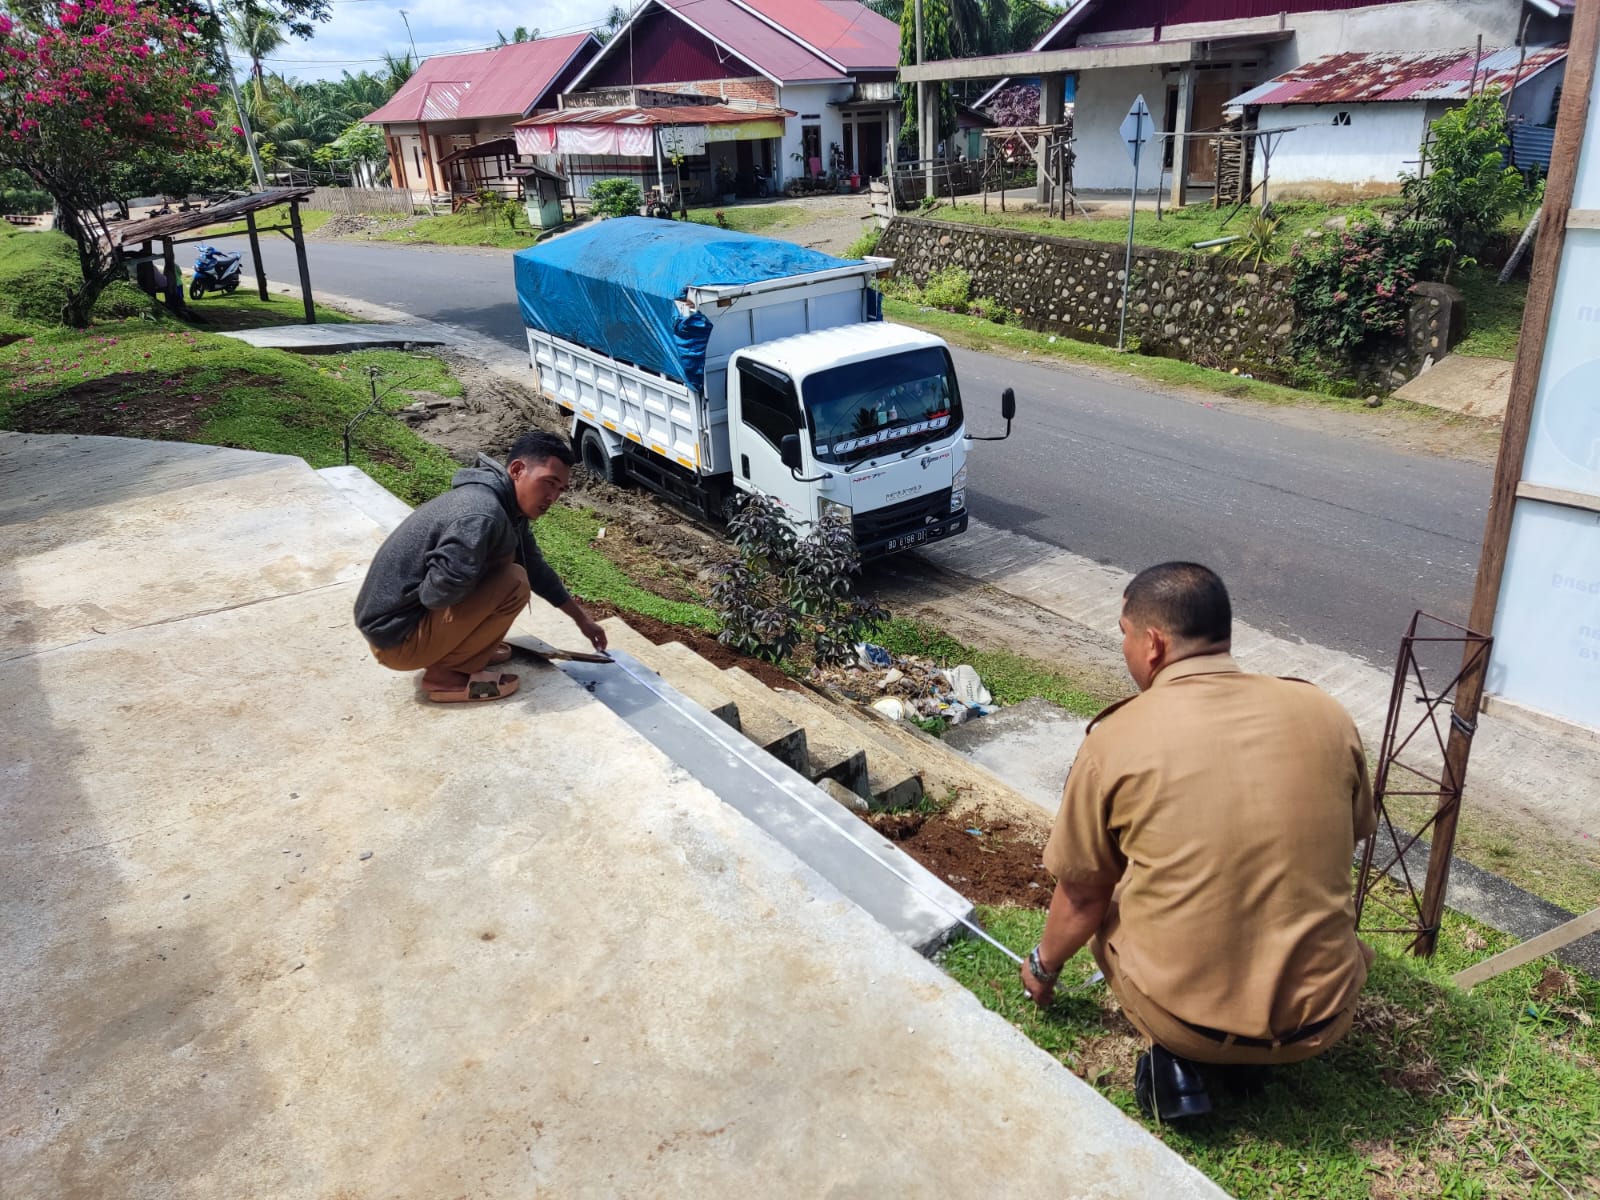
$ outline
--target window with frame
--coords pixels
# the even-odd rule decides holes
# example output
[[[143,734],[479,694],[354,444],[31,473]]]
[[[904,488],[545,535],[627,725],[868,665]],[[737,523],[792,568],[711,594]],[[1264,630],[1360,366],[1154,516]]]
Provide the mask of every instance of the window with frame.
[[[801,425],[799,407],[793,382],[781,373],[750,363],[741,363],[739,370],[742,423],[763,437],[776,451],[784,436],[799,433]]]

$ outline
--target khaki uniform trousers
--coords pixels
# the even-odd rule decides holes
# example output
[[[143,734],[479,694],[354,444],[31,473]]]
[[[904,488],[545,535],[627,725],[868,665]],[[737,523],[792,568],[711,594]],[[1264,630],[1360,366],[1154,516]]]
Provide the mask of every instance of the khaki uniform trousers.
[[[490,570],[472,593],[454,607],[425,611],[422,621],[401,645],[385,648],[371,647],[375,658],[384,666],[399,672],[435,667],[472,674],[484,669],[493,650],[502,641],[531,594],[527,574],[522,566],[510,561]]]
[[[1232,1040],[1218,1040],[1195,1029],[1141,992],[1119,968],[1115,950],[1096,935],[1090,943],[1092,953],[1126,1016],[1147,1041],[1156,1043],[1179,1057],[1202,1063],[1257,1066],[1283,1065],[1309,1059],[1332,1047],[1351,1030],[1355,999],[1328,1024],[1311,1035],[1294,1042],[1273,1046],[1242,1045]],[[1372,951],[1362,943],[1370,965]]]

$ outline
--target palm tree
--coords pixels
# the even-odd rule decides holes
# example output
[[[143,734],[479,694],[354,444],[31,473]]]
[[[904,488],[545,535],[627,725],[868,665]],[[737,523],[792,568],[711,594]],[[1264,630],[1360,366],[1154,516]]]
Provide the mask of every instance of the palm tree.
[[[603,27],[593,30],[596,37],[603,44],[609,41],[622,26],[626,24],[629,18],[629,12],[618,4],[613,4],[608,11]]]
[[[536,28],[531,31],[520,25],[515,28],[512,36],[508,39],[504,33],[497,30],[498,46],[502,47],[511,44],[521,44],[537,40],[540,31]]]
[[[384,51],[382,57],[384,66],[383,75],[389,87],[391,95],[407,82],[417,69],[417,63],[409,51],[399,57],[389,51]]]
[[[247,0],[236,8],[230,7],[224,10],[223,19],[230,42],[251,59],[253,87],[258,102],[264,97],[264,74],[262,61],[285,43],[286,37],[276,14],[271,9],[263,8]]]

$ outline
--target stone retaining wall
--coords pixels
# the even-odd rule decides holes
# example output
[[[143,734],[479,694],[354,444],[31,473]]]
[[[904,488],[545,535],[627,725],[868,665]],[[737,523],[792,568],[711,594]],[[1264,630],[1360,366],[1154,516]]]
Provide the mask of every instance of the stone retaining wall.
[[[896,216],[882,234],[875,254],[896,259],[894,275],[922,285],[936,272],[954,266],[970,273],[972,298],[993,299],[1025,327],[1111,345],[1117,342],[1125,250],[1123,245]],[[1135,245],[1127,321],[1128,342],[1149,353],[1275,378],[1286,376],[1295,364],[1291,343],[1294,316],[1289,269],[1275,264],[1247,271],[1205,252],[1184,253]],[[1460,293],[1432,284],[1420,286],[1407,342],[1385,361],[1372,364],[1365,382],[1386,391],[1416,376],[1427,357],[1440,358],[1459,336],[1461,321]]]

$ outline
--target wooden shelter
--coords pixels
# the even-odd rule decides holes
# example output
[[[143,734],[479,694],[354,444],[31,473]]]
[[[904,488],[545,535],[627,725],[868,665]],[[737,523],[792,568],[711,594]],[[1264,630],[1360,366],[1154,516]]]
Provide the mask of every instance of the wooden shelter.
[[[185,308],[175,248],[182,244],[212,240],[213,235],[177,236],[241,218],[245,218],[260,299],[268,300],[265,272],[261,261],[259,233],[280,231],[294,243],[306,323],[315,323],[316,319],[299,205],[310,197],[314,189],[310,187],[272,188],[189,211],[157,215],[109,224],[108,232],[113,253],[123,262],[137,267],[141,287],[155,293],[152,265],[159,259],[164,265],[166,303],[176,312]],[[286,204],[289,209],[289,224],[257,228],[255,213]]]

